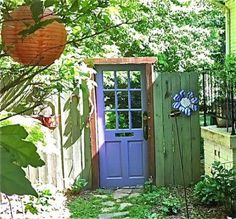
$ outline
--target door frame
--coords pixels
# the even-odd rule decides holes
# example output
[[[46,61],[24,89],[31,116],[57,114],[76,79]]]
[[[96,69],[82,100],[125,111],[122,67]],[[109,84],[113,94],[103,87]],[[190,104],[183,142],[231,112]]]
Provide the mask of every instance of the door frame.
[[[148,146],[147,151],[148,149],[148,177],[152,177],[155,182],[156,169],[155,164],[155,153],[154,130],[154,122],[153,99],[153,65],[156,61],[156,58],[152,57],[132,57],[130,58],[100,58],[89,60],[88,63],[92,62],[94,66],[99,65],[117,65],[136,64],[145,65],[146,76],[147,100],[148,124],[148,138],[147,142]],[[91,165],[92,179],[92,188],[95,189],[99,187],[100,182],[99,175],[100,177],[99,168],[99,159],[98,136],[97,112],[96,99],[96,87],[90,91],[90,99],[92,107],[92,111],[90,119],[90,133],[91,151],[92,161]]]

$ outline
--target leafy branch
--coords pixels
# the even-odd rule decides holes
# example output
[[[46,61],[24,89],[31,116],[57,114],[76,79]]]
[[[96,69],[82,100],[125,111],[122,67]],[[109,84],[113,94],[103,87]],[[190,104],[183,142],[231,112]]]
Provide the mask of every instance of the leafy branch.
[[[0,91],[0,94],[2,94],[9,90],[11,88],[12,88],[21,83],[28,80],[28,79],[32,79],[34,77],[38,74],[39,74],[49,68],[52,65],[48,65],[44,67],[37,71],[36,71],[28,76],[29,77],[24,77],[27,75],[31,72],[32,72],[32,71],[36,66],[31,67],[30,69],[26,71],[16,79],[2,88]]]

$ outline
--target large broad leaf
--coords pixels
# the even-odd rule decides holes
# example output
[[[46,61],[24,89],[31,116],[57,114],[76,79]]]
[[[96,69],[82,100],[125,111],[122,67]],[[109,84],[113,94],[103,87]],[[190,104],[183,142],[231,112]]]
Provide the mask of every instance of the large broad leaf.
[[[41,19],[40,18],[39,16],[42,14],[43,14],[43,4],[41,0],[33,0],[30,7],[32,14],[32,16],[36,23],[37,22]]]
[[[8,195],[14,195],[12,194],[23,195],[33,195],[37,197],[37,193],[31,185],[30,181],[25,177],[25,173],[21,168],[21,167],[14,163],[13,164],[14,159],[11,154],[12,153],[8,152],[5,148],[0,147],[0,156],[1,154],[0,161],[0,192],[2,192]]]
[[[55,4],[56,1],[54,0],[46,0],[44,3],[44,4],[45,7],[49,7]]]
[[[36,167],[42,166],[45,164],[43,160],[40,159],[40,157],[36,151],[37,150],[36,146],[32,143],[25,140],[24,140],[28,135],[28,134],[24,127],[23,127],[19,125],[10,125],[6,126],[0,127],[0,146],[4,147],[7,151],[11,152],[11,153],[14,157],[16,162],[21,166],[25,167],[29,165]]]

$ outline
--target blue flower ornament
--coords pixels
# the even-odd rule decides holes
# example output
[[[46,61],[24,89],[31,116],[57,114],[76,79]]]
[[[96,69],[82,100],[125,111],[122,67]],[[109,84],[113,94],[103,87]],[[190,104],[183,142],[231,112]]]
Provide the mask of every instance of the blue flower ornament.
[[[194,97],[194,95],[192,91],[186,92],[185,90],[181,90],[180,92],[173,97],[174,103],[172,105],[173,108],[180,111],[182,113],[187,116],[191,116],[192,114],[192,112],[194,112],[198,110],[198,103],[199,101],[197,97]]]

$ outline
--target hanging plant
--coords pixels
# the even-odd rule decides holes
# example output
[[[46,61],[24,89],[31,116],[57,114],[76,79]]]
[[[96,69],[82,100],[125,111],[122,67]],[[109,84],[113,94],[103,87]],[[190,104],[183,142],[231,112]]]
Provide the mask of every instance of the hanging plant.
[[[186,116],[191,116],[192,114],[192,112],[194,112],[198,110],[198,103],[199,101],[197,97],[194,97],[194,95],[192,91],[190,91],[186,92],[185,90],[181,90],[180,92],[173,97],[174,103],[172,105],[174,109],[178,110],[183,114]]]
[[[53,130],[59,125],[60,121],[60,116],[53,115],[51,116],[46,116],[41,115],[37,116],[33,116],[33,118],[38,120],[41,121],[42,125],[52,130]]]
[[[34,1],[35,3],[30,6],[22,6],[18,8],[11,12],[3,22],[1,35],[4,47],[4,51],[15,60],[15,61],[25,65],[32,65],[43,66],[52,64],[55,60],[59,58],[65,47],[67,35],[64,24],[60,23],[59,17],[53,15],[53,12],[48,9],[44,10],[41,1]]]

